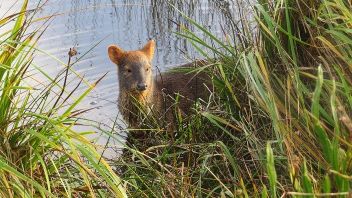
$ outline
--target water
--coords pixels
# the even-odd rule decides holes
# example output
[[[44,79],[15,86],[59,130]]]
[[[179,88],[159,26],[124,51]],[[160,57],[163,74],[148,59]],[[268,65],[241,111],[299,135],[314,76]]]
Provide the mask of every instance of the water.
[[[123,121],[119,115],[116,102],[118,94],[118,89],[116,67],[109,59],[107,55],[107,45],[116,44],[126,50],[132,50],[140,48],[151,38],[155,40],[157,46],[153,63],[162,71],[182,63],[188,62],[193,59],[199,57],[198,53],[185,40],[174,33],[181,30],[179,24],[183,24],[193,29],[179,12],[164,0],[145,0],[141,1],[133,0],[49,0],[39,12],[37,17],[56,15],[51,21],[50,25],[43,35],[39,45],[40,49],[55,56],[63,62],[67,62],[69,48],[76,47],[79,56],[74,57],[74,61],[80,59],[73,65],[73,69],[91,83],[97,80],[106,73],[107,74],[90,95],[80,104],[79,109],[93,108],[83,116],[98,122],[102,128],[109,129],[117,118],[118,124],[124,127]],[[206,27],[214,34],[223,38],[227,33],[231,34],[230,23],[237,17],[236,10],[237,3],[230,0],[173,0],[172,4],[188,16]],[[42,54],[35,57],[35,64],[39,66],[52,75],[63,69],[63,65],[47,55]],[[14,4],[12,11],[22,3],[14,0],[0,0],[0,16],[10,14],[5,12]],[[79,79],[72,75],[69,81],[69,87],[73,88],[77,83]],[[101,138],[97,140],[104,145],[106,138]],[[35,6],[38,0],[30,2],[30,7]],[[79,130],[93,130],[82,126]],[[78,91],[83,92],[85,87]],[[200,37],[202,35],[195,30]],[[38,77],[40,82],[42,77]]]

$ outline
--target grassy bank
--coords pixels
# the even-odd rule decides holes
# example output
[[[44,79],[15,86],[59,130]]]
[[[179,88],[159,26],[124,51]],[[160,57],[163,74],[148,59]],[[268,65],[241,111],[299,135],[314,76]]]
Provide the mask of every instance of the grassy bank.
[[[170,135],[163,130],[163,124],[149,117],[145,120],[145,127],[151,142],[138,142],[132,147],[127,147],[124,155],[111,166],[97,152],[97,146],[88,139],[89,132],[78,132],[73,128],[80,120],[81,111],[76,111],[77,106],[99,81],[90,83],[79,76],[70,68],[72,56],[77,56],[73,50],[68,50],[67,60],[61,62],[64,69],[57,76],[51,77],[35,64],[33,57],[38,53],[46,53],[37,49],[36,45],[46,24],[46,19],[36,19],[36,10],[27,11],[27,0],[18,13],[0,20],[0,28],[12,26],[10,30],[0,35],[0,197],[123,197],[127,195],[134,197],[330,197],[351,197],[352,173],[352,59],[352,4],[346,0],[322,0],[270,1],[260,0],[252,9],[253,17],[245,18],[249,14],[243,13],[241,21],[231,20],[233,31],[221,36],[215,35],[185,16],[191,26],[207,35],[209,42],[205,41],[181,24],[178,34],[192,44],[206,58],[211,57],[208,65],[198,69],[210,75],[216,88],[207,101],[198,101],[194,107],[195,114],[183,118],[175,108],[179,126],[170,145]],[[45,77],[39,88],[31,85],[33,71]],[[68,74],[82,80],[75,88],[70,89],[66,86]],[[45,24],[39,29],[30,31],[29,27],[38,22]],[[78,87],[85,88],[84,94],[75,93]],[[121,181],[117,172],[123,172]]]
[[[44,69],[36,65],[32,58],[37,54],[46,53],[37,49],[36,45],[49,19],[36,18],[36,14],[43,5],[39,3],[36,9],[28,10],[27,6],[28,2],[24,1],[21,10],[0,20],[0,28],[6,28],[10,31],[1,31],[0,40],[0,197],[122,197],[126,196],[120,179],[97,151],[96,146],[86,137],[88,133],[75,131],[74,127],[80,118],[80,112],[74,109],[94,87],[99,81],[92,83],[86,83],[80,76],[81,81],[72,91],[66,87],[67,75],[77,75],[70,68],[71,57],[77,54],[72,50],[68,50],[67,63],[62,62],[63,71],[56,76],[51,77],[45,73]],[[84,94],[78,95],[73,93],[79,88],[85,88]],[[34,73],[42,78],[38,80],[32,77]]]
[[[295,197],[309,197],[324,196],[351,197],[352,167],[352,93],[352,11],[351,2],[342,0],[280,1],[269,1],[261,0],[252,9],[254,19],[243,18],[239,21],[233,21],[234,33],[225,35],[227,40],[220,39],[190,19],[190,24],[207,35],[210,41],[207,43],[186,28],[178,34],[191,42],[200,53],[206,57],[216,56],[217,60],[211,59],[209,64],[201,69],[212,77],[216,90],[207,101],[199,101],[194,108],[197,113],[189,118],[182,118],[178,113],[178,128],[174,143],[170,144],[170,138],[154,120],[146,121],[149,136],[153,139],[154,144],[128,148],[129,154],[115,164],[125,167],[124,179],[127,183],[127,192],[134,197]]]

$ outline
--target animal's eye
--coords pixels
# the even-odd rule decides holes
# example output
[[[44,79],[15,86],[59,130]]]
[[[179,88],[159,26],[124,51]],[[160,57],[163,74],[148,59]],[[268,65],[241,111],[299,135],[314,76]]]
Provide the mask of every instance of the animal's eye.
[[[150,69],[151,68],[147,68],[146,71],[149,71]]]
[[[130,73],[131,71],[131,69],[127,69],[127,72]]]

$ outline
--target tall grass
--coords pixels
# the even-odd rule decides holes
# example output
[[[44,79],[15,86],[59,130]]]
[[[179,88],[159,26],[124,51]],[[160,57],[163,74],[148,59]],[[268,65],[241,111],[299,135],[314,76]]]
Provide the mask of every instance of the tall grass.
[[[352,178],[352,93],[352,36],[351,32],[352,6],[349,1],[339,0],[304,1],[268,0],[261,0],[253,6],[254,21],[244,18],[240,20],[236,27],[241,30],[237,35],[225,35],[234,38],[235,43],[224,41],[184,15],[193,26],[204,33],[212,41],[208,43],[186,28],[178,34],[191,42],[200,53],[206,57],[216,54],[215,59],[209,59],[209,64],[201,69],[212,77],[216,90],[207,101],[199,102],[194,106],[196,114],[187,119],[181,117],[174,145],[170,144],[167,136],[159,135],[163,132],[152,125],[148,131],[150,137],[156,137],[158,144],[142,150],[137,147],[127,148],[130,155],[125,155],[117,164],[125,167],[123,177],[128,183],[127,191],[131,196],[142,197],[279,197],[287,196],[298,197],[347,197],[351,196]],[[256,25],[256,29],[251,31],[253,21]]]
[[[67,91],[66,84],[67,76],[72,73],[70,69],[70,58],[76,54],[70,49],[68,65],[63,63],[65,69],[57,77],[51,77],[36,65],[33,60],[34,55],[42,52],[35,47],[41,35],[40,29],[29,31],[29,27],[33,27],[34,22],[38,23],[42,20],[35,17],[36,9],[30,11],[26,8],[29,1],[25,0],[19,13],[0,19],[0,29],[12,25],[12,29],[0,35],[0,159],[0,197],[116,197],[126,197],[125,191],[119,178],[108,164],[96,150],[96,145],[92,144],[86,137],[87,133],[78,133],[73,129],[81,114],[74,109],[79,103],[95,86],[99,81],[88,85],[85,92],[72,101],[68,100],[76,89]],[[31,72],[34,69],[48,79],[41,79],[42,84],[33,87],[30,82]],[[77,87],[85,85],[80,83]],[[38,7],[42,6],[39,2]]]

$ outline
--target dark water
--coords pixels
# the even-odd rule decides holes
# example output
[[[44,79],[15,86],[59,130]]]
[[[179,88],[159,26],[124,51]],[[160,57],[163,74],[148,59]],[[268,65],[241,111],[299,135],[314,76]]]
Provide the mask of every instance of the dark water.
[[[191,18],[208,28],[211,32],[219,37],[223,37],[227,34],[231,34],[231,23],[239,17],[237,13],[238,1],[224,0],[175,0],[171,1],[155,0],[49,0],[39,12],[37,17],[56,15],[51,21],[50,25],[44,34],[39,44],[39,48],[66,63],[68,58],[67,53],[70,47],[75,47],[79,54],[73,60],[80,60],[73,65],[73,69],[88,82],[92,83],[106,73],[105,77],[79,107],[80,109],[93,108],[83,117],[97,121],[103,129],[109,129],[117,117],[119,125],[124,126],[123,121],[118,113],[116,101],[118,94],[117,74],[115,65],[110,62],[107,55],[107,45],[116,44],[126,50],[140,49],[150,38],[155,39],[157,47],[153,63],[162,71],[182,63],[188,62],[200,56],[186,40],[173,33],[181,30],[179,24],[183,24],[194,30],[201,37],[202,33],[188,25],[184,18],[171,4]],[[53,76],[65,67],[50,56],[42,54],[35,57],[35,64]],[[0,16],[11,14],[5,12],[16,0],[0,0]],[[69,80],[69,87],[74,87],[80,79],[72,74]],[[39,2],[31,0],[30,7]],[[238,5],[242,7],[248,4],[242,2]],[[104,143],[107,139],[101,138],[99,142]],[[88,87],[83,85],[79,93]],[[13,8],[18,7],[22,2],[18,2]],[[82,127],[81,130],[93,130]],[[72,97],[73,101],[78,95]],[[42,77],[38,77],[40,82]]]

